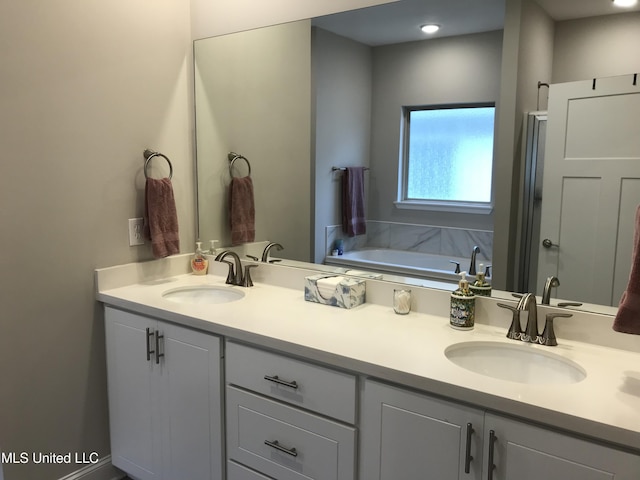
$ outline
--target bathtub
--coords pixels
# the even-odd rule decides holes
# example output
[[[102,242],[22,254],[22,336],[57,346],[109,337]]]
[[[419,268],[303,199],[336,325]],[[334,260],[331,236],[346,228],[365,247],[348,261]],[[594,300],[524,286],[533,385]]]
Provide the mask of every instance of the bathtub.
[[[470,264],[470,257],[464,258],[381,248],[371,248],[346,252],[341,256],[325,256],[325,264],[371,271],[375,272],[414,277],[424,279],[444,281],[454,283],[460,280],[460,275],[455,273],[455,265],[451,261],[459,262],[461,271],[468,271]],[[490,261],[482,260],[483,264],[490,264]],[[480,260],[476,263],[479,270]]]

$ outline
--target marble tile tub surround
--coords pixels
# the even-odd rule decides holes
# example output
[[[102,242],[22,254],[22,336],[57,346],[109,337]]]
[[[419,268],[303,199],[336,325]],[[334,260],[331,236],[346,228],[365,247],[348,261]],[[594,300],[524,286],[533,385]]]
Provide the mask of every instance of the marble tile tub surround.
[[[326,226],[326,254],[331,255],[336,239],[343,239],[345,252],[363,248],[385,248],[463,258],[470,257],[472,249],[475,245],[479,246],[480,252],[477,256],[478,262],[490,262],[493,245],[493,232],[489,231],[457,228],[388,222],[374,221],[367,221],[367,234],[349,238],[343,233],[340,225]]]

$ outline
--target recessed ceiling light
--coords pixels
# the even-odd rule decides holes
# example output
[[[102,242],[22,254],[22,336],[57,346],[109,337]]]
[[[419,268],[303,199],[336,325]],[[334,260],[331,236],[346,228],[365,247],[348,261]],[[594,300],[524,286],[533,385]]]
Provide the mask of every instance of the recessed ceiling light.
[[[637,4],[637,0],[613,0],[613,4],[616,6],[621,7],[629,7],[633,6]]]
[[[433,34],[439,30],[440,26],[435,24],[429,24],[421,26],[421,30],[425,33],[429,34]]]

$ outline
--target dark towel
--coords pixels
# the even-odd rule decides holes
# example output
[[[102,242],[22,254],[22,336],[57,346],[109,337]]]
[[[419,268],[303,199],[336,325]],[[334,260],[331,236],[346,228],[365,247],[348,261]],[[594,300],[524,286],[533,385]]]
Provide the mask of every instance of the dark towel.
[[[179,234],[177,214],[172,184],[169,178],[156,179],[147,178],[145,186],[144,227],[144,236],[151,241],[154,258],[162,258],[179,253]]]
[[[233,177],[230,186],[230,208],[231,237],[232,245],[237,245],[255,240],[255,217],[254,192],[251,177],[247,176],[245,177]]]
[[[351,237],[366,233],[365,203],[364,186],[364,177],[365,167],[348,167],[343,174],[342,185],[342,218],[343,232]]]
[[[633,334],[640,334],[640,206],[636,210],[635,229],[633,244],[632,262],[629,280],[626,291],[622,295],[619,306],[618,311],[613,324],[613,329],[619,332]]]

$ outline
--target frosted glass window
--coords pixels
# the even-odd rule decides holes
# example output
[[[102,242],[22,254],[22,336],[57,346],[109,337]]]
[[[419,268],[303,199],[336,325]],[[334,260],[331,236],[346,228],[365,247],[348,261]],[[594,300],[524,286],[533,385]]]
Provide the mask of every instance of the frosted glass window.
[[[490,106],[458,108],[416,109],[406,109],[406,138],[403,200],[427,200],[457,202],[491,202],[491,190],[495,107]]]

